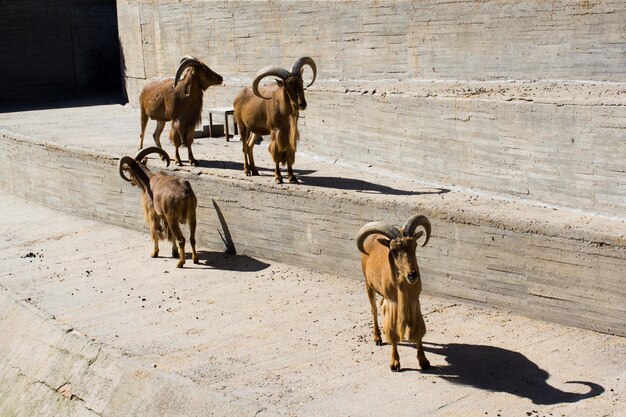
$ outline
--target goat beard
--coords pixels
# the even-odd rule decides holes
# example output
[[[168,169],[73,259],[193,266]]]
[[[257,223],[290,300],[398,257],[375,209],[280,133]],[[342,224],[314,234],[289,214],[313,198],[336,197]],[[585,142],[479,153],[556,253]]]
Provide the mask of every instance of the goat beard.
[[[396,300],[392,301],[386,298],[383,304],[384,326],[386,333],[390,331],[395,331],[401,341],[406,340],[413,342],[419,342],[425,333],[425,325],[421,313],[421,308],[418,296],[417,297],[405,288],[398,288]]]

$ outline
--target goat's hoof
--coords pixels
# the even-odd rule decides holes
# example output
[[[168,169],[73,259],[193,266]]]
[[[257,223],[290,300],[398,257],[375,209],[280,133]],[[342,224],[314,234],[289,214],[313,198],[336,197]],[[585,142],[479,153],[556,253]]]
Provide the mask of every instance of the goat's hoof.
[[[158,251],[154,251],[151,253],[151,257],[153,258],[157,258],[159,253]]]
[[[297,184],[299,183],[298,179],[294,176],[289,178],[289,183]]]
[[[427,370],[431,368],[431,365],[429,361],[428,360],[424,360],[426,361],[420,362],[420,366],[421,370]]]
[[[374,339],[376,346],[382,346],[383,342],[382,344],[382,339],[379,337]]]
[[[199,166],[199,164],[197,160],[194,159],[189,161],[190,165],[195,166]]]
[[[258,171],[259,170],[254,169],[253,171],[252,169],[252,176],[258,176],[260,175]]]
[[[392,361],[394,362],[390,364],[390,368],[392,372],[396,372],[400,371],[400,362],[398,361]]]
[[[282,177],[276,177],[275,179],[275,183],[278,184],[283,184],[283,180]]]
[[[199,260],[197,256],[198,255],[194,256],[193,257],[193,263],[195,264],[199,264]]]
[[[184,261],[180,261],[178,262],[176,267],[178,268],[182,268],[185,262]]]

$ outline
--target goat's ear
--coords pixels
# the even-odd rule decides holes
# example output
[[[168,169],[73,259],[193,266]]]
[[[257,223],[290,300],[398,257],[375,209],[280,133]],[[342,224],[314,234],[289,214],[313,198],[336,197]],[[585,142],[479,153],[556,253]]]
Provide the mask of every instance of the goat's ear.
[[[391,240],[383,238],[378,238],[377,241],[381,244],[389,248]]]
[[[284,81],[282,79],[276,78],[275,79],[276,81],[279,86],[283,86],[284,85]]]

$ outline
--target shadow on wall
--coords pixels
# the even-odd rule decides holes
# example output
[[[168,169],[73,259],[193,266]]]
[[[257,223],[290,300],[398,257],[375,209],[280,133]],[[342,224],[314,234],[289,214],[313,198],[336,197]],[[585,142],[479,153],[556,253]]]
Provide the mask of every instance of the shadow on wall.
[[[351,190],[359,192],[389,195],[404,195],[408,196],[413,195],[445,194],[451,191],[445,188],[433,188],[425,190],[415,191],[396,189],[392,187],[381,185],[358,179],[337,177],[310,176],[318,171],[312,170],[301,170],[294,168],[294,173],[296,174],[303,185],[333,189],[344,190]],[[199,166],[206,168],[223,169],[239,171],[243,171],[243,164],[238,162],[226,161],[211,161],[199,161]],[[258,170],[268,172],[269,175],[273,175],[273,169],[258,167]]]
[[[562,403],[572,403],[597,396],[604,392],[604,388],[598,384],[582,381],[568,381],[567,384],[579,384],[589,387],[588,392],[581,394],[562,391],[549,385],[547,381],[550,374],[520,353],[509,350],[491,346],[464,344],[446,344],[424,343],[425,352],[445,356],[447,366],[433,368],[426,373],[438,375],[442,378],[453,383],[465,385],[488,391],[503,392],[530,399],[535,405],[552,405]]]
[[[439,194],[444,194],[450,192],[450,189],[440,188],[435,188],[424,191],[413,191],[396,189],[392,187],[381,185],[358,179],[337,177],[302,176],[300,179],[303,184],[319,187],[343,190],[351,190],[359,192],[392,195],[416,195]]]

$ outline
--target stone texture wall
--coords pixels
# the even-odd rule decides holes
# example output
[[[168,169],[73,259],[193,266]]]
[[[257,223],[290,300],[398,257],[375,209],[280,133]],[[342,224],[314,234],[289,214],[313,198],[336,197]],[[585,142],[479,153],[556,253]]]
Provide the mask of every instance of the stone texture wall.
[[[125,68],[125,81],[131,103],[135,104],[140,90],[148,77],[172,75],[181,56],[191,54],[200,57],[225,78],[225,85],[207,90],[205,106],[229,106],[238,90],[249,83],[255,71],[269,64],[289,68],[297,56],[313,56],[319,67],[318,81],[307,92],[308,109],[301,113],[301,149],[385,168],[397,173],[437,183],[465,187],[621,217],[626,209],[626,141],[626,3],[622,1],[466,1],[338,2],[164,1],[118,0],[119,29]]]
[[[426,291],[489,307],[499,307],[529,316],[626,336],[623,299],[624,293],[623,277],[626,272],[626,244],[623,233],[623,223],[584,218],[574,213],[559,212],[561,224],[546,222],[546,212],[528,213],[528,207],[502,208],[496,213],[491,203],[482,208],[448,204],[436,195],[417,199],[376,195],[353,196],[326,192],[323,187],[290,188],[250,182],[218,175],[198,175],[197,169],[186,169],[175,174],[191,180],[198,199],[198,246],[218,249],[224,247],[217,231],[222,229],[212,201],[220,208],[239,253],[301,266],[346,277],[362,279],[359,261],[355,248],[354,234],[367,220],[384,219],[393,224],[402,224],[410,212],[427,214],[433,224],[433,241],[438,243],[421,248],[418,255]],[[0,177],[0,189],[38,203],[84,217],[143,231],[145,226],[140,214],[139,192],[125,183],[116,174],[116,159],[104,153],[73,150],[39,143],[11,134],[2,134],[0,160],[4,175]],[[621,227],[614,236],[607,228],[607,224]],[[62,171],[63,175],[51,176],[49,166]],[[150,248],[146,237],[146,255]]]

